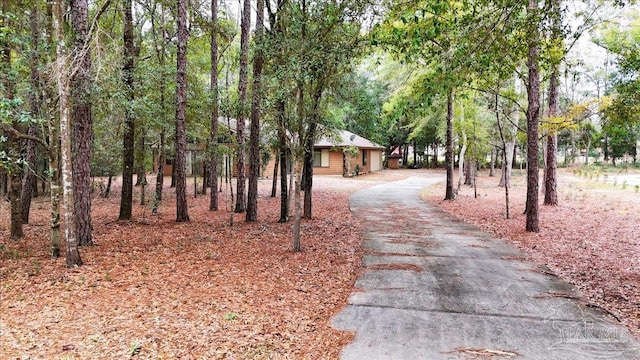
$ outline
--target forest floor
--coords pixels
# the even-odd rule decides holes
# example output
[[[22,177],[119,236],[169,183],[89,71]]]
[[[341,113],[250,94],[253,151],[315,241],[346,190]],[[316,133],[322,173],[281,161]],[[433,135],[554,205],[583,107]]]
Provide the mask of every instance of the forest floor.
[[[93,196],[94,246],[80,249],[85,266],[66,270],[63,259],[52,260],[49,255],[48,199],[40,196],[33,204],[32,223],[25,226],[26,237],[18,242],[8,241],[8,203],[0,203],[0,358],[101,359],[134,357],[144,359],[196,358],[267,359],[335,358],[354,335],[332,329],[330,319],[345,305],[361,266],[361,226],[349,211],[348,195],[355,190],[419,174],[426,170],[399,170],[350,178],[314,176],[314,219],[302,221],[302,253],[291,253],[291,223],[279,224],[279,198],[269,198],[271,180],[260,181],[259,223],[244,223],[244,214],[234,214],[234,225],[230,226],[230,211],[208,212],[208,196],[193,197],[193,183],[188,183],[190,223],[175,223],[175,198],[172,189],[166,189],[166,198],[159,214],[151,214],[150,205],[134,206],[134,221],[118,222],[119,194],[118,184],[109,199]],[[496,185],[499,180],[482,173],[478,179],[478,199],[473,197],[473,188],[463,186],[456,202],[442,202],[443,183],[425,190],[424,197],[431,203],[511,243],[527,253],[532,261],[546,265],[580,290],[589,304],[604,309],[639,336],[640,328],[640,195],[632,186],[601,182],[561,170],[559,207],[541,207],[541,232],[533,235],[524,231],[525,174],[515,171],[511,193],[511,219],[504,219],[504,191]],[[226,209],[226,189],[222,190],[220,208]],[[139,186],[134,197],[139,202]]]
[[[314,178],[314,218],[302,223],[302,253],[292,253],[291,223],[279,224],[279,198],[269,198],[271,180],[260,181],[259,222],[244,223],[244,214],[235,214],[230,226],[231,213],[226,210],[208,212],[209,195],[194,198],[193,183],[188,183],[190,223],[175,223],[175,192],[166,185],[164,202],[158,215],[151,214],[150,205],[135,205],[133,221],[116,221],[119,210],[119,185],[115,184],[110,199],[93,196],[92,217],[95,246],[80,249],[85,265],[72,269],[65,269],[64,259],[51,260],[49,249],[49,200],[44,196],[34,199],[30,224],[25,226],[26,237],[18,242],[9,241],[9,211],[7,202],[0,203],[0,359],[106,359],[134,357],[144,359],[200,358],[269,359],[337,358],[340,351],[352,338],[352,334],[332,329],[328,321],[342,308],[351,292],[361,264],[360,226],[349,211],[348,196],[350,192],[379,183],[404,178],[412,174],[412,170],[390,171],[347,179],[332,176]],[[225,188],[219,201],[222,209],[228,209]],[[136,186],[134,199],[139,202],[140,188]],[[147,188],[147,199],[154,186],[152,182]]]
[[[444,183],[435,185],[423,191],[423,198],[439,208],[477,226],[483,230],[507,241],[526,253],[531,261],[545,265],[560,277],[571,283],[582,293],[587,304],[605,311],[615,320],[625,325],[636,337],[640,337],[640,196],[637,187],[625,185],[620,180],[614,185],[613,177],[609,177],[606,183],[604,177],[591,176],[593,174],[559,169],[559,206],[540,206],[540,233],[525,232],[525,215],[522,214],[526,198],[526,171],[514,171],[510,193],[510,219],[506,219],[504,188],[498,187],[499,177],[489,177],[485,171],[477,179],[477,199],[472,187],[463,185],[456,201],[443,201]],[[541,193],[540,198],[541,205],[544,197]]]

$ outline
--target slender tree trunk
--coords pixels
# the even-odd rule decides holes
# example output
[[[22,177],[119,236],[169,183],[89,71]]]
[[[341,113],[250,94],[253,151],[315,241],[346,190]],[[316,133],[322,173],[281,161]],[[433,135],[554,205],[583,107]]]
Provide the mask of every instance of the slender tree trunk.
[[[473,185],[473,180],[475,172],[475,165],[476,167],[475,161],[471,160],[467,160],[466,162],[465,160],[465,169],[464,167],[465,173],[465,178],[464,185]]]
[[[186,77],[187,55],[187,45],[188,37],[186,20],[187,12],[187,0],[178,0],[178,16],[177,20],[178,34],[177,57],[176,92],[176,124],[175,133],[176,139],[175,143],[176,145],[174,166],[176,170],[176,222],[182,222],[189,221],[186,191],[186,131],[185,127],[186,107]]]
[[[49,134],[50,138],[49,151],[49,163],[50,185],[51,214],[50,219],[50,238],[51,254],[52,258],[59,258],[61,253],[60,216],[60,202],[61,194],[60,175],[58,170],[59,166],[59,160],[58,133],[59,125],[56,116],[50,116],[49,121]]]
[[[211,118],[209,144],[210,148],[209,155],[209,185],[211,188],[210,194],[209,211],[218,211],[218,182],[217,163],[219,154],[218,133],[218,119],[219,115],[218,94],[219,90],[218,85],[218,18],[217,14],[218,10],[218,0],[211,0],[211,9],[210,56],[211,60],[210,79],[211,109]]]
[[[107,184],[104,191],[103,198],[107,198],[110,196],[110,192],[112,185],[113,175],[109,174]]]
[[[591,137],[589,133],[588,135],[588,141],[586,147],[585,161],[585,165],[589,165],[589,154],[591,146]]]
[[[64,0],[58,0],[56,7],[55,25],[57,38],[56,51],[56,76],[59,100],[60,116],[61,161],[62,177],[62,190],[63,216],[65,225],[66,255],[66,263],[67,267],[74,267],[83,265],[80,257],[78,241],[75,230],[75,223],[73,213],[73,178],[71,162],[71,150],[70,105],[69,70],[66,63],[66,48],[62,26],[64,10]]]
[[[8,182],[10,206],[10,238],[14,240],[18,240],[24,236],[23,228],[21,195],[22,191],[22,167],[19,161],[11,160],[8,171]],[[0,40],[1,61],[2,81],[4,89],[4,97],[9,100],[13,100],[14,96],[14,85],[15,81],[13,72],[11,55],[12,51],[12,45],[9,36],[3,36]],[[22,142],[19,137],[9,132],[9,137],[8,155],[14,159],[22,159],[21,154]],[[2,26],[11,29],[13,25],[8,15],[12,13],[7,0],[2,0]],[[11,127],[16,131],[21,132],[23,126],[17,120],[11,120]]]
[[[164,8],[161,11],[161,26],[162,36],[153,36],[156,40],[156,53],[160,68],[161,75],[159,87],[160,97],[160,108],[161,114],[158,115],[162,121],[160,132],[160,142],[158,150],[158,166],[157,170],[154,201],[151,213],[156,214],[162,202],[164,182],[164,167],[166,163],[166,143],[165,139],[166,133],[165,127],[167,110],[166,107],[166,76],[165,72],[166,50],[166,31],[164,31],[165,22],[164,17]]]
[[[305,142],[305,150],[303,172],[303,188],[304,192],[303,215],[304,219],[312,219],[312,198],[313,176],[313,164],[314,142],[317,125],[317,118],[309,126],[309,132]],[[314,115],[317,110],[317,106],[314,101]],[[317,102],[319,106],[319,98]]]
[[[257,221],[258,180],[260,173],[260,114],[261,110],[260,105],[262,99],[261,78],[263,63],[263,55],[260,46],[264,30],[263,17],[264,19],[264,0],[257,0],[257,18],[255,34],[255,43],[258,44],[254,54],[253,67],[253,82],[252,91],[251,114],[250,149],[249,159],[250,164],[247,205],[246,221],[250,222]]]
[[[551,129],[547,136],[546,158],[545,171],[545,186],[544,205],[549,205],[554,206],[558,205],[557,182],[557,143],[558,141],[556,129]],[[549,81],[549,101],[548,117],[551,118],[557,116],[559,111],[559,80],[558,61],[552,60],[551,67],[551,75]],[[561,43],[561,38],[562,26],[560,5],[559,0],[552,0],[552,13],[553,19],[552,38],[551,40],[552,44]]]
[[[239,96],[239,115],[237,119],[237,167],[237,184],[236,188],[237,194],[236,198],[235,211],[237,213],[245,212],[246,208],[245,193],[245,183],[246,179],[245,170],[245,125],[247,101],[248,69],[249,36],[250,28],[250,0],[243,0],[243,7],[241,25],[241,39],[240,62],[238,90]]]
[[[453,182],[454,172],[454,164],[453,141],[453,88],[448,91],[447,98],[447,118],[446,141],[446,180],[446,189],[445,200],[454,200],[455,198]]]
[[[37,193],[37,183],[35,183],[35,175],[36,161],[38,160],[37,145],[34,141],[28,140],[25,143],[26,152],[25,157],[26,166],[23,170],[20,203],[21,201],[22,219],[22,224],[28,224],[30,220],[30,211],[32,199],[34,194],[34,189]],[[28,129],[28,135],[36,137],[40,134],[39,133],[37,125],[31,124]]]
[[[499,86],[498,86],[495,93],[495,110],[496,120],[498,128],[501,141],[503,146],[501,150],[502,156],[503,157],[502,162],[503,165],[501,185],[499,186],[504,186],[505,190],[505,200],[506,218],[509,219],[510,217],[509,199],[510,177],[510,167],[507,166],[508,160],[509,158],[507,148],[507,140],[506,142],[500,119],[498,106],[499,102],[498,93],[499,95]]]
[[[280,216],[279,223],[283,223],[289,221],[289,209],[288,186],[287,182],[288,166],[288,158],[287,137],[285,127],[285,102],[281,99],[277,101],[276,107],[279,124],[278,130],[280,157],[280,185],[281,189],[280,210]]]
[[[527,63],[528,69],[528,77],[527,92],[528,98],[527,121],[527,188],[526,213],[526,231],[531,232],[539,232],[538,195],[539,188],[538,144],[538,129],[540,102],[540,95],[539,93],[540,83],[538,67],[539,45],[539,33],[537,17],[539,9],[537,0],[529,0],[528,10],[533,23],[529,35],[529,47]]]
[[[278,169],[280,161],[280,157],[278,152],[275,155],[274,167],[272,183],[271,197],[276,197],[277,187],[277,183]]]
[[[164,177],[164,165],[166,160],[165,143],[165,132],[163,128],[160,133],[160,143],[158,151],[159,152],[158,161],[158,165],[157,170],[155,192],[155,197],[152,209],[152,213],[155,214],[158,212],[159,207],[162,200],[163,193]]]
[[[136,149],[134,153],[134,159],[136,178],[135,186],[140,186],[146,184],[146,171],[145,167],[146,149],[146,134],[147,130],[146,125],[141,119],[138,119],[139,122],[136,126],[136,136],[135,145]]]
[[[71,111],[71,122],[73,126],[72,147],[72,157],[75,221],[78,240],[79,244],[86,246],[93,245],[91,217],[91,176],[90,171],[93,133],[92,129],[91,100],[92,85],[90,52],[88,48],[88,0],[71,0],[71,20],[75,36],[73,55],[77,59],[74,65],[74,74],[71,80],[71,96],[73,105]]]
[[[124,53],[123,80],[124,80],[127,105],[125,111],[125,122],[123,138],[123,159],[122,182],[122,188],[119,217],[119,220],[131,220],[132,216],[133,194],[134,151],[135,127],[135,120],[133,110],[134,93],[133,89],[134,85],[134,42],[133,25],[132,0],[124,0],[124,22],[123,31]]]
[[[502,171],[499,187],[504,187],[509,184],[512,171],[513,167],[513,163],[515,156],[515,145],[517,130],[516,124],[513,124],[509,132],[505,135],[503,130],[503,141],[504,153]],[[508,136],[508,139],[505,138]]]
[[[294,195],[295,203],[294,222],[292,226],[293,230],[292,239],[293,237],[293,252],[301,252],[301,246],[300,235],[302,212],[301,189],[301,178],[300,176],[302,168],[302,161],[295,155],[293,161],[294,163],[294,170],[292,176],[294,179],[295,188]]]
[[[417,157],[417,144],[415,139],[414,139],[412,144],[413,150],[413,162],[414,168],[416,168],[418,164]]]
[[[62,190],[60,182],[59,163],[59,117],[55,114],[60,111],[53,106],[55,95],[52,86],[44,85],[48,135],[48,169],[50,184],[50,244],[51,256],[55,259],[60,257],[61,249],[60,199]],[[56,20],[57,11],[54,11],[54,6],[57,10],[58,3],[48,2],[46,9],[47,22],[46,41],[51,51],[57,50],[54,38],[54,31]]]
[[[40,115],[41,100],[40,95],[40,72],[38,68],[40,60],[39,51],[40,37],[38,8],[38,4],[33,4],[30,16],[30,24],[31,44],[32,48],[29,59],[31,89],[28,97],[29,101],[30,112],[35,116]],[[23,172],[21,195],[22,219],[23,224],[29,224],[31,203],[34,191],[34,189],[37,195],[37,185],[35,175],[38,157],[37,150],[37,145],[35,141],[27,140],[25,143],[26,152],[25,157],[26,166]],[[28,131],[28,135],[35,137],[39,137],[38,124],[30,124]]]
[[[489,177],[494,177],[495,175],[496,154],[496,149],[491,149],[490,154],[490,162],[489,167],[490,165]]]
[[[468,139],[467,138],[466,132],[463,128],[464,124],[461,123],[462,133],[462,146],[459,153],[459,161],[458,165],[459,169],[458,183],[457,190],[459,191],[463,182],[464,171],[465,159],[465,154],[466,152]]]

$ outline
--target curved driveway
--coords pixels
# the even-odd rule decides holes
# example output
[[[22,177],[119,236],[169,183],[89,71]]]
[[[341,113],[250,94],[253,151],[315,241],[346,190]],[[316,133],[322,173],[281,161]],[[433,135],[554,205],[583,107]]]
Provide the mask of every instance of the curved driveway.
[[[640,359],[640,344],[630,337],[627,330],[584,303],[568,284],[558,279],[547,269],[523,260],[524,255],[503,241],[491,237],[473,226],[461,222],[423,202],[418,194],[422,189],[443,179],[431,176],[410,178],[365,189],[350,195],[350,205],[353,213],[364,220],[366,229],[363,234],[365,253],[363,260],[364,269],[344,310],[333,319],[334,328],[356,332],[355,340],[342,351],[343,359],[576,359]]]

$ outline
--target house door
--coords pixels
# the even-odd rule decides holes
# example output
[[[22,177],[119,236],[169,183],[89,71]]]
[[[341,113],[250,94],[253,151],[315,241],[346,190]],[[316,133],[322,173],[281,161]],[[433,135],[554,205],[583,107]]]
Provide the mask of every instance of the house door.
[[[372,150],[370,153],[370,171],[374,172],[376,171],[380,171],[381,169],[381,153],[380,151]]]

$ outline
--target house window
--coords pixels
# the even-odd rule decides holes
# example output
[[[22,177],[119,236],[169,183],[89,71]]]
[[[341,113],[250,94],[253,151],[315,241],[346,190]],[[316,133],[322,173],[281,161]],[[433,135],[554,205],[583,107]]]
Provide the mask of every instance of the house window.
[[[362,150],[362,165],[365,166],[367,165],[367,150]]]
[[[329,167],[329,149],[321,149],[317,150],[314,150],[313,157],[313,167]]]
[[[321,167],[322,165],[322,155],[321,150],[314,150],[313,155],[313,167]]]

